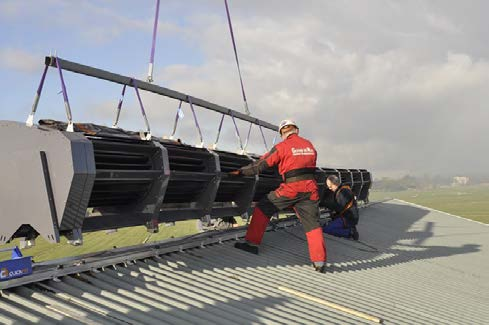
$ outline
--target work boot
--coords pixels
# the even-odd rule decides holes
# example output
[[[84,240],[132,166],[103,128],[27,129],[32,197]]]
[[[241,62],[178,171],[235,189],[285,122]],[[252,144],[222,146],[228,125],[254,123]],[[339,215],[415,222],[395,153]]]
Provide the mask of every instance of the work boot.
[[[313,262],[313,266],[315,270],[316,271],[320,273],[325,273],[326,271],[326,263],[324,262]]]
[[[249,253],[255,254],[258,255],[258,250],[259,252],[258,246],[251,244],[247,242],[236,242],[234,246],[235,248],[240,249]]]
[[[325,262],[313,262],[313,266],[315,270],[316,271],[320,273],[333,273],[340,272],[341,270],[341,269],[333,264],[326,265],[328,264]]]
[[[355,226],[353,226],[351,232],[351,238],[356,241],[360,240],[359,239],[359,234]]]

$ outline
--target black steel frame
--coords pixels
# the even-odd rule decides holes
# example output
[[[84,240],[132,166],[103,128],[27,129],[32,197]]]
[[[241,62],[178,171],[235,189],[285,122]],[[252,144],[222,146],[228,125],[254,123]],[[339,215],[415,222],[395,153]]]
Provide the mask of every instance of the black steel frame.
[[[247,115],[235,110],[209,102],[177,91],[140,80],[114,73],[104,70],[66,60],[60,58],[58,57],[48,56],[44,58],[46,66],[56,67],[58,66],[57,62],[60,62],[60,68],[64,70],[116,83],[134,88],[136,86],[137,88],[157,94],[172,98],[188,103],[191,101],[193,105],[195,105],[245,121],[249,122],[254,124],[274,131],[278,131],[278,126],[272,124],[254,117]]]

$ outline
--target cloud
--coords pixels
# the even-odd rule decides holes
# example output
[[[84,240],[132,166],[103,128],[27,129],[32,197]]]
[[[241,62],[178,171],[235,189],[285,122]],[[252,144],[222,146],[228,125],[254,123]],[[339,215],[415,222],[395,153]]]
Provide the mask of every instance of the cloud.
[[[0,48],[0,67],[3,68],[25,73],[39,73],[40,69],[40,63],[39,56],[25,51],[21,49],[7,48]]]
[[[127,31],[143,31],[147,32],[151,29],[152,23],[149,18],[145,20],[130,18],[121,14],[114,8],[104,7],[87,2],[72,2],[68,1],[63,3],[63,10],[64,14],[56,18],[61,25],[75,27],[84,39],[101,44],[105,43],[123,35]],[[90,21],[89,25],[86,21]]]
[[[440,31],[452,34],[459,34],[461,33],[461,29],[448,19],[448,18],[431,13],[426,15],[426,19],[427,19],[429,25],[430,25],[434,28]]]
[[[30,21],[34,24],[57,35],[65,35],[65,31],[69,31],[82,39],[87,43],[101,45],[120,37],[128,37],[128,33],[151,33],[154,21],[154,7],[149,11],[147,17],[131,17],[126,11],[131,8],[132,2],[105,2],[57,0],[49,0],[41,2],[28,2],[5,0],[0,4],[0,16],[5,22]],[[178,25],[168,21],[160,21],[158,31],[160,36],[169,35],[178,31]],[[150,6],[140,8],[145,12]]]
[[[461,2],[455,1],[434,2],[430,1],[395,2],[382,0],[365,2],[349,1],[336,2],[312,0],[305,3],[290,0],[250,1],[230,3],[240,60],[249,106],[253,115],[276,124],[283,118],[292,117],[299,123],[302,135],[312,140],[319,151],[321,166],[369,168],[377,175],[399,173],[457,173],[485,171],[489,162],[489,139],[485,134],[489,111],[486,104],[489,91],[489,48],[483,40],[487,31],[487,21],[484,15],[489,6],[486,1]],[[214,1],[189,1],[184,4],[178,1],[167,1],[160,14],[160,36],[183,41],[188,46],[182,54],[178,46],[158,46],[162,55],[172,54],[192,57],[194,50],[200,57],[197,63],[162,65],[157,57],[155,76],[156,83],[215,103],[242,111],[243,104],[224,9]],[[142,6],[140,15],[120,9],[131,6],[130,2],[119,1],[74,3],[69,1],[51,0],[50,6],[14,1],[1,2],[3,12],[10,12],[17,19],[27,19],[36,13],[36,17],[56,28],[65,27],[88,44],[104,43],[116,38],[124,39],[132,30],[151,35],[153,6]],[[143,99],[153,132],[158,135],[170,135],[173,125],[178,101],[144,93]],[[144,128],[133,92],[128,92],[120,125],[135,130]],[[214,142],[220,115],[196,107],[196,113],[207,144]],[[194,121],[188,105],[184,104],[185,118],[178,124],[177,135],[192,144],[199,142]],[[120,89],[110,94],[115,100],[97,105],[91,102],[92,111],[87,117],[111,123],[111,114],[102,112],[112,112]],[[227,116],[219,144],[231,151],[238,147],[233,124]],[[261,136],[257,129],[253,129],[250,151],[263,152]],[[247,134],[247,123],[237,122],[242,138]],[[265,131],[269,145],[275,134]],[[129,49],[133,39],[127,38]]]
[[[382,174],[399,173],[440,173],[484,171],[489,161],[489,151],[479,152],[476,160],[466,159],[475,146],[489,148],[487,137],[482,137],[485,129],[479,117],[489,117],[482,104],[489,89],[489,61],[485,58],[477,58],[449,37],[429,45],[423,41],[437,35],[441,29],[450,34],[463,32],[447,19],[434,15],[426,21],[426,15],[417,10],[411,14],[406,10],[410,5],[402,5],[396,9],[400,22],[388,30],[373,19],[361,18],[359,12],[348,20],[360,19],[359,23],[347,26],[345,22],[333,28],[329,20],[307,8],[309,13],[268,17],[248,17],[233,15],[244,80],[252,113],[263,119],[276,123],[284,117],[294,117],[300,124],[302,134],[314,141],[319,151],[321,164],[339,167],[368,168]],[[230,41],[226,33],[225,21],[215,16],[200,16],[193,20],[195,24],[184,31],[185,35],[198,35],[198,44],[207,57],[201,66],[169,66],[159,71],[156,78],[173,88],[237,109],[242,107],[240,92]],[[351,40],[363,37],[368,46],[356,46],[339,38],[339,35]],[[412,35],[422,35],[423,47],[412,47]],[[410,21],[426,22],[422,26],[406,23]],[[327,17],[334,19],[336,13],[330,12]],[[410,37],[400,37],[398,33],[404,33]],[[380,15],[386,18],[388,9]],[[372,35],[365,35],[365,27]],[[371,18],[378,14],[369,12]]]

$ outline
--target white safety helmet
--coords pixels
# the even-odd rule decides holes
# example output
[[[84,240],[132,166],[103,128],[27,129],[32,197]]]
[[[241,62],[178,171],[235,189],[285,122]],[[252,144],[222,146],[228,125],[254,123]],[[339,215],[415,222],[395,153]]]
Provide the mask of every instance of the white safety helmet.
[[[279,134],[281,134],[281,131],[284,127],[289,126],[291,125],[296,127],[298,130],[298,127],[294,120],[288,119],[284,119],[286,120],[282,120],[279,125]]]

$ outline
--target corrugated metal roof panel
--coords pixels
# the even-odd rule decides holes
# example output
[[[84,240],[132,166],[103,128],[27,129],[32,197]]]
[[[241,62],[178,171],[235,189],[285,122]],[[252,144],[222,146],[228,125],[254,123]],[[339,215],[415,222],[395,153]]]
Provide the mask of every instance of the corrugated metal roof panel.
[[[232,248],[234,241],[230,241],[138,261],[132,264],[107,268],[4,290],[0,302],[0,323],[31,322],[41,323],[128,324],[249,324],[253,323],[274,324],[359,324],[371,321],[287,292],[283,288],[290,289],[384,319],[385,323],[426,324],[489,324],[489,257],[489,227],[412,205],[393,201],[363,209],[360,227],[361,240],[369,244],[327,236],[329,262],[334,264],[335,273],[318,274],[308,263],[308,254],[302,227],[292,227],[266,234],[258,257]]]

